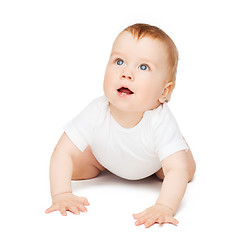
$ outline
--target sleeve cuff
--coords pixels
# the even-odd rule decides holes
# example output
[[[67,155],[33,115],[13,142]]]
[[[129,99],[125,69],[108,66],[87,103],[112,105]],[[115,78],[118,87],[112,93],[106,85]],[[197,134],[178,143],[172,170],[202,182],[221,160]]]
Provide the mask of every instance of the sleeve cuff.
[[[177,146],[173,147],[172,144],[170,144],[167,146],[166,146],[158,152],[158,156],[161,162],[167,157],[179,151],[184,150],[186,153],[189,150],[187,144],[184,142],[183,144],[182,142],[175,145]]]
[[[87,141],[86,141],[72,123],[72,122],[68,123],[67,123],[63,128],[65,132],[72,142],[79,150],[83,152],[85,150],[88,145]]]

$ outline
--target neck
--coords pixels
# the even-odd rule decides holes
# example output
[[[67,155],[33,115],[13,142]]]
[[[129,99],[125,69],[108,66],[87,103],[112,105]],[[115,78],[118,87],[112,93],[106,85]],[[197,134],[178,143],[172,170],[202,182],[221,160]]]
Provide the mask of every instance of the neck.
[[[113,117],[122,127],[127,128],[131,128],[137,125],[141,120],[143,116],[144,112],[131,112],[125,111],[118,109],[115,107],[110,103],[110,110],[111,114]]]

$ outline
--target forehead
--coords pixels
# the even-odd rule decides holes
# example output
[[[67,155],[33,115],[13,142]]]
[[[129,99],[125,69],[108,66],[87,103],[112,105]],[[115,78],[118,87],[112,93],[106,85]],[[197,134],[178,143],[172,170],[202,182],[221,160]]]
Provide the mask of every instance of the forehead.
[[[135,38],[132,34],[126,31],[121,33],[120,33],[114,42],[112,50],[112,53],[116,52],[119,53],[134,57],[145,58],[155,62],[156,63],[160,63],[163,61],[167,61],[167,51],[166,44],[158,39],[154,39],[149,37],[144,37],[140,39]]]

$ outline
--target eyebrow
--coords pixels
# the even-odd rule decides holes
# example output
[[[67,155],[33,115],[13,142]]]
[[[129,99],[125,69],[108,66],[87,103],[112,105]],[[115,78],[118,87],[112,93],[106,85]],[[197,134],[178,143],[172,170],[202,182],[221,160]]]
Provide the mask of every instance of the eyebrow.
[[[112,52],[110,56],[117,55],[123,55],[119,52]]]
[[[140,58],[143,62],[150,63],[156,67],[157,67],[157,64],[145,58]]]
[[[150,63],[156,67],[157,67],[157,64],[153,62],[146,58],[140,58],[141,61],[143,61],[143,63]],[[123,54],[119,52],[112,52],[110,56],[117,55],[123,56]]]

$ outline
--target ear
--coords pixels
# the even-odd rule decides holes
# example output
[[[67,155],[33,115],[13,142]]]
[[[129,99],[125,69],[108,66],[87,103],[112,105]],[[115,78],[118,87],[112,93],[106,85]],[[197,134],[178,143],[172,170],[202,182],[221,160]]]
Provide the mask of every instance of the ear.
[[[164,103],[169,95],[172,91],[173,87],[173,82],[168,82],[164,88],[162,93],[159,99],[159,101],[160,103]]]

